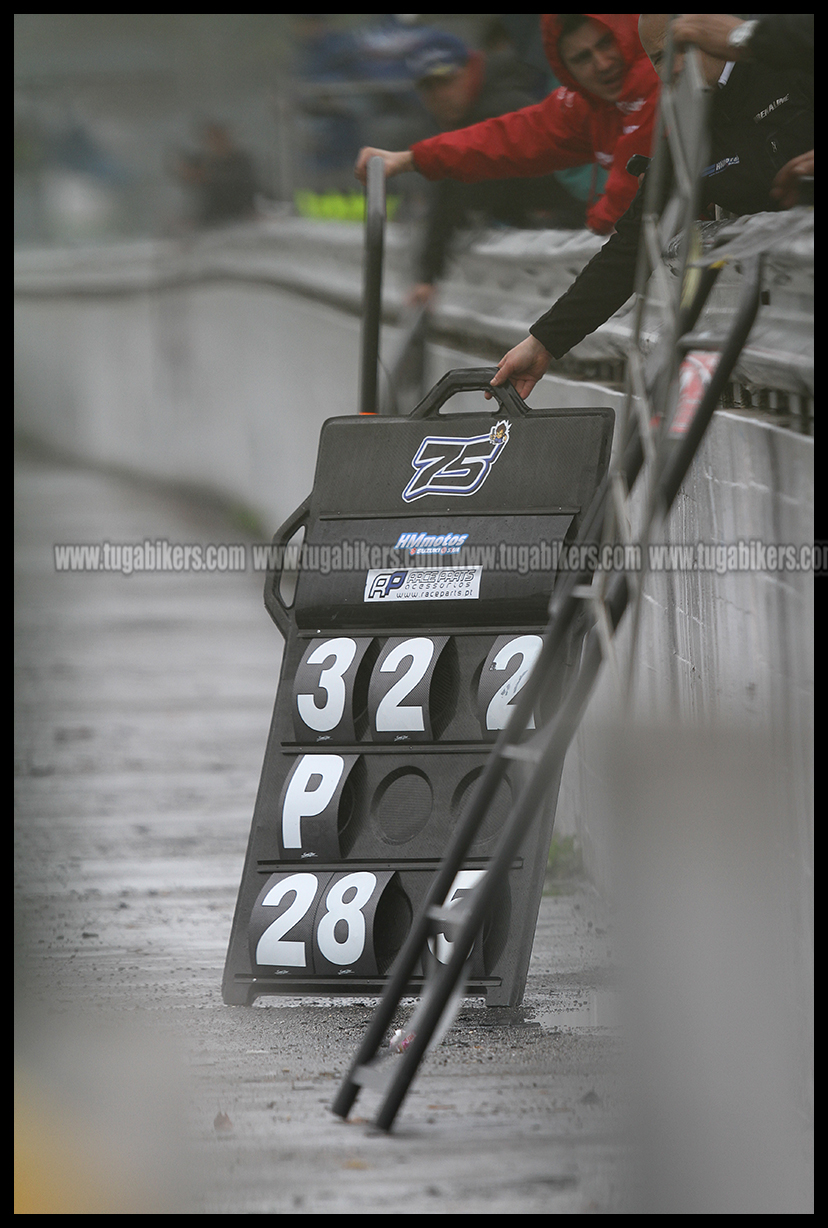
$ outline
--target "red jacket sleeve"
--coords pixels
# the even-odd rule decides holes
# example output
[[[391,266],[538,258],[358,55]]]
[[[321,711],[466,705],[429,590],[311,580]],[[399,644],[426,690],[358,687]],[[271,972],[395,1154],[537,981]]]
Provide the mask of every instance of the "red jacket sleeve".
[[[450,178],[469,183],[490,179],[538,176],[595,161],[595,155],[590,136],[590,120],[586,102],[561,87],[540,103],[455,131],[441,134],[414,144],[411,148],[417,170],[430,180]]]
[[[626,170],[627,161],[635,154],[651,156],[658,102],[656,96],[643,101],[640,111],[632,113],[626,117],[622,133],[615,145],[612,165],[601,196],[587,212],[587,226],[597,234],[609,234],[635,198],[639,186],[638,179]]]

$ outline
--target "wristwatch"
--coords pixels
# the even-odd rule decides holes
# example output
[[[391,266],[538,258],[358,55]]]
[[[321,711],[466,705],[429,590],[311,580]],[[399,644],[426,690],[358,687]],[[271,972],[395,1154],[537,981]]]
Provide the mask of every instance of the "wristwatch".
[[[727,40],[728,46],[734,50],[745,50],[749,45],[758,24],[758,20],[748,20],[735,27],[729,34]]]

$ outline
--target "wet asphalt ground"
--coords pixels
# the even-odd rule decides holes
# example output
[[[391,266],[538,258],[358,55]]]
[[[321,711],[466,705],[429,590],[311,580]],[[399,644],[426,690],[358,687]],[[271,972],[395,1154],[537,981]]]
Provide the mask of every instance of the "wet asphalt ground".
[[[134,574],[55,571],[55,543],[240,543],[247,539],[222,509],[128,480],[24,453],[15,462],[15,785],[16,1209],[20,1211],[345,1214],[622,1213],[634,1206],[629,1122],[624,1093],[624,1040],[615,1015],[613,925],[595,891],[584,881],[551,883],[542,901],[524,1003],[516,1012],[488,1010],[480,1000],[468,999],[444,1041],[423,1063],[390,1135],[371,1131],[376,1093],[363,1091],[347,1123],[332,1115],[330,1105],[373,1011],[370,999],[266,999],[249,1008],[223,1005],[220,982],[279,670],[281,641],[262,604],[262,577],[254,572]]]

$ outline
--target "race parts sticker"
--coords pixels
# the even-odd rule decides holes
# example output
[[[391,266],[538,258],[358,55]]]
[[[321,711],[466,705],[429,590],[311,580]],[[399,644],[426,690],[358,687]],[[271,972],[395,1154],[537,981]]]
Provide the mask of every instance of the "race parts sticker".
[[[398,569],[374,569],[367,572],[363,598],[365,602],[441,600],[460,600],[477,599],[479,595],[482,566],[464,567],[416,568]]]

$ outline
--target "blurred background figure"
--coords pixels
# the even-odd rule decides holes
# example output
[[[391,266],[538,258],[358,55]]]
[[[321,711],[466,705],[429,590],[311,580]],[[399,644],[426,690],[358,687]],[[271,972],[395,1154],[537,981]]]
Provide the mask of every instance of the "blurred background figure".
[[[352,32],[335,29],[326,13],[295,15],[294,35],[296,51],[295,70],[296,83],[294,106],[302,150],[298,167],[302,188],[318,192],[333,189],[340,190],[346,181],[351,151],[360,143],[360,129],[354,97],[346,88],[355,75],[356,45]]]
[[[296,109],[305,148],[301,166],[302,187],[321,192],[353,191],[352,166],[362,145],[385,142],[406,144],[428,134],[427,120],[407,66],[407,58],[432,31],[420,25],[419,15],[376,15],[366,24],[346,28],[334,24],[330,14],[308,14],[295,16],[294,35],[296,42]]]
[[[408,60],[436,31],[422,24],[422,15],[410,14],[377,15],[377,20],[355,30],[355,40],[358,52],[357,76],[368,88],[362,113],[362,144],[390,142],[406,144],[426,134],[427,123]]]
[[[25,101],[15,98],[14,160],[15,192],[15,237],[36,240],[46,231],[65,242],[84,241],[93,236],[111,238],[119,233],[127,216],[133,184],[133,177],[122,160],[109,149],[93,127],[71,102],[47,116]]]
[[[251,219],[256,215],[257,180],[253,160],[249,154],[238,146],[227,127],[222,122],[208,121],[202,126],[200,146],[194,151],[182,153],[173,166],[173,173],[188,191],[192,202],[188,224],[198,228],[208,228]]]
[[[542,97],[548,83],[540,72],[518,57],[506,26],[497,20],[487,34],[487,51],[470,49],[460,38],[448,33],[434,33],[424,40],[406,62],[423,103],[438,132],[455,130],[531,105]],[[517,227],[584,228],[587,207],[553,175],[522,179],[518,191],[509,179],[465,183],[450,178],[432,184],[423,242],[417,257],[416,280],[410,301],[425,306],[433,299],[436,282],[443,276],[453,234],[461,227],[501,224]]]

